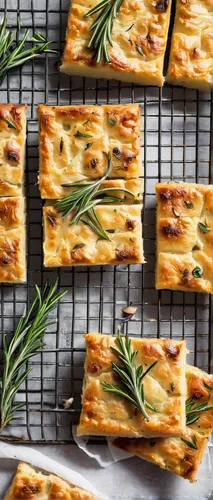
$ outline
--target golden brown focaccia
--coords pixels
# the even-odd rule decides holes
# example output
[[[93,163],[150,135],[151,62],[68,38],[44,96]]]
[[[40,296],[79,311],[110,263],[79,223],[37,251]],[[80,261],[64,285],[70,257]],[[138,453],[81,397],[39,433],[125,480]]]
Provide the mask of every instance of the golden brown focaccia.
[[[163,67],[170,17],[171,0],[124,0],[121,6],[116,19],[114,20],[112,32],[112,47],[109,47],[110,59],[110,63],[104,62],[98,65],[94,57],[94,52],[87,49],[88,42],[91,35],[90,28],[92,23],[98,14],[85,18],[85,14],[93,7],[99,3],[97,0],[74,0],[70,10],[66,35],[66,41],[64,53],[62,61],[61,71],[66,73],[98,78],[115,79],[137,83],[141,85],[153,85],[162,86],[164,82],[163,71]]]
[[[166,81],[174,85],[182,85],[186,87],[197,89],[204,91],[210,91],[213,86],[213,4],[212,0],[177,0],[176,5],[176,14],[171,47],[169,66]]]
[[[156,281],[156,288],[161,289],[168,289],[199,292],[213,293],[213,185],[204,185],[170,182],[172,183],[162,183],[156,185],[157,201],[158,205],[157,210],[157,258]]]
[[[185,399],[186,395],[185,372],[186,349],[184,341],[160,339],[131,338],[133,350],[138,352],[136,363],[147,369],[155,360],[157,363],[144,378],[144,390],[146,401],[158,411],[147,410],[150,420],[145,420],[141,413],[129,402],[119,396],[104,391],[101,382],[114,383],[118,384],[110,363],[118,361],[117,355],[112,351],[111,346],[116,345],[116,337],[102,334],[92,333],[86,335],[86,346],[87,350],[85,364],[85,371],[83,387],[82,410],[79,425],[77,431],[77,435],[96,435],[133,437],[174,436],[181,435],[185,428]],[[175,387],[171,387],[171,379]]]
[[[26,124],[26,113],[27,105],[8,104],[0,104],[0,196],[12,196],[21,195],[23,192],[23,184],[25,161]]]
[[[38,110],[40,133],[39,145],[40,155],[40,169],[39,180],[41,197],[49,199],[60,198],[68,194],[68,189],[61,185],[89,178],[94,180],[103,176],[107,168],[107,158],[105,153],[111,152],[112,162],[112,169],[110,177],[116,179],[128,179],[137,178],[141,173],[140,144],[140,107],[136,104],[129,104],[125,105],[108,105],[98,106],[86,105],[64,106],[51,106],[39,105]]]
[[[44,221],[44,263],[45,267],[92,265],[117,264],[127,264],[140,263],[144,262],[141,217],[141,205],[96,205],[96,212],[101,224],[109,235],[110,240],[103,239],[87,225],[80,221],[78,224],[71,225],[71,215],[69,214],[63,217],[51,204],[47,203],[44,207],[43,211]]]
[[[208,437],[212,433],[213,419],[213,410],[188,414],[188,418],[194,416],[200,417],[195,422],[187,425],[183,434],[182,438],[160,438],[148,440],[143,438],[137,439],[128,439],[118,438],[112,443],[117,447],[134,454],[146,460],[154,463],[179,475],[192,482],[196,480],[199,466],[202,460],[207,443]],[[213,376],[206,373],[194,367],[188,365],[186,371],[187,393],[187,403],[193,402],[192,410],[205,402],[209,405],[213,405]],[[188,405],[188,411],[191,411]]]
[[[25,463],[20,463],[12,483],[3,499],[6,500],[19,500],[23,499],[28,500],[38,500],[36,499],[45,500],[95,500],[96,497],[92,494],[78,487],[73,485],[62,479],[54,475],[45,475],[41,472],[37,472],[29,465]]]
[[[18,283],[26,280],[26,266],[25,219],[25,205],[24,198],[20,197],[10,197],[6,198],[0,198],[0,282]]]

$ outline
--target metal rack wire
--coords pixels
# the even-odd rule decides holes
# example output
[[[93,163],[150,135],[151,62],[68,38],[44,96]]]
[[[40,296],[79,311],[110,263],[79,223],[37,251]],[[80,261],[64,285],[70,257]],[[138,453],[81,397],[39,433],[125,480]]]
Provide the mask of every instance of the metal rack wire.
[[[32,371],[25,386],[20,389],[19,399],[25,402],[25,407],[20,414],[23,418],[21,422],[17,420],[11,425],[10,432],[16,437],[23,435],[27,442],[41,443],[53,443],[72,442],[72,425],[78,421],[80,410],[80,397],[83,373],[84,347],[83,334],[88,331],[115,332],[122,308],[131,302],[138,307],[134,320],[126,326],[131,335],[182,338],[186,338],[189,351],[188,362],[210,371],[213,348],[211,338],[212,313],[210,297],[199,294],[164,291],[156,292],[154,284],[155,242],[155,201],[154,186],[156,182],[171,179],[202,183],[213,183],[213,96],[179,88],[144,88],[125,83],[97,81],[87,78],[68,77],[58,73],[56,56],[46,56],[8,75],[0,90],[0,102],[28,103],[27,158],[28,239],[28,279],[26,285],[1,285],[1,332],[13,331],[18,317],[32,298],[34,283],[41,284],[48,277],[52,282],[58,275],[60,287],[68,289],[68,293],[63,299],[55,312],[59,323],[45,335],[46,346],[43,352],[35,357],[31,363]],[[134,102],[140,103],[143,118],[141,151],[144,165],[144,204],[143,227],[147,264],[143,266],[120,266],[66,269],[55,271],[44,269],[42,263],[42,237],[41,202],[37,184],[38,156],[38,134],[36,106],[39,101],[54,104],[88,103],[92,104]],[[36,29],[49,39],[55,40],[54,48],[62,50],[70,0],[0,0],[0,13],[7,12],[8,27],[16,28],[19,15],[22,28]],[[63,399],[73,396],[75,400],[70,410],[63,410]]]

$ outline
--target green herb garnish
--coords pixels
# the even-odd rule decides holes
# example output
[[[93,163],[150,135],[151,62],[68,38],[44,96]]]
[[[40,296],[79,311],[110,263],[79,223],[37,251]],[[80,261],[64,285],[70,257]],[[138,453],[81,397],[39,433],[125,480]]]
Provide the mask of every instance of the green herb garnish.
[[[85,246],[85,244],[83,243],[78,243],[80,244],[76,244],[73,248],[74,249],[72,250],[79,249]]]
[[[200,229],[203,233],[207,233],[211,231],[211,228],[208,227],[206,222],[204,223],[199,222],[198,225]]]
[[[213,387],[210,386],[204,382],[204,387],[209,390],[212,391],[213,391]]]
[[[9,128],[17,129],[16,124],[11,120],[5,118],[4,120],[7,124]]]
[[[126,29],[125,32],[127,32],[131,30],[135,23],[133,23],[129,26],[130,27]]]
[[[125,338],[121,337],[120,328],[118,328],[118,333],[117,340],[118,346],[111,346],[111,349],[117,354],[122,366],[112,362],[112,370],[118,377],[122,385],[113,385],[106,382],[102,382],[103,390],[117,395],[129,401],[141,413],[148,422],[150,419],[146,411],[146,407],[154,411],[158,411],[147,402],[146,402],[145,398],[143,380],[149,371],[156,365],[157,361],[153,362],[144,372],[143,365],[136,366],[136,359],[138,352],[134,350],[133,352],[131,339],[129,339],[127,335]]]
[[[195,278],[201,278],[203,274],[203,273],[202,269],[198,266],[197,266],[193,269],[192,274]]]
[[[196,436],[193,436],[193,437],[192,441],[187,440],[183,438],[181,438],[182,441],[190,447],[196,450],[198,449],[198,445],[197,443]]]
[[[192,209],[194,207],[193,203],[189,202],[186,200],[184,200],[184,202],[188,209]]]
[[[83,138],[88,138],[93,137],[89,134],[83,133],[78,130],[74,135],[74,137]]]
[[[87,48],[94,51],[94,57],[96,60],[97,64],[101,64],[105,60],[108,64],[111,61],[108,49],[108,45],[113,46],[112,39],[112,32],[114,20],[116,18],[122,4],[124,0],[102,0],[101,2],[87,12],[87,13],[84,17],[86,18],[92,16],[97,13],[99,13],[97,17],[93,22],[90,28],[90,32],[92,32]]]
[[[76,224],[80,221],[89,226],[100,236],[106,240],[110,239],[100,222],[94,207],[99,204],[120,202],[122,199],[115,196],[106,196],[108,191],[122,191],[127,193],[134,197],[134,194],[130,191],[126,189],[118,187],[119,188],[110,188],[100,189],[101,185],[111,172],[112,166],[111,155],[105,153],[107,157],[108,165],[107,169],[103,177],[96,181],[79,181],[69,184],[62,184],[63,187],[68,187],[77,188],[65,197],[56,201],[56,209],[63,214],[61,215],[65,217],[68,213],[73,212],[72,217],[71,224]],[[83,214],[87,216],[87,219],[82,218]]]
[[[108,121],[111,126],[115,126],[117,122],[117,120],[115,119],[110,118],[108,112],[107,115]]]
[[[26,364],[30,358],[34,356],[44,345],[42,338],[47,327],[55,323],[56,320],[48,321],[48,316],[57,302],[64,296],[66,292],[57,292],[58,281],[56,280],[55,284],[50,286],[46,283],[41,291],[36,284],[36,297],[33,302],[27,313],[20,318],[16,329],[10,341],[7,341],[7,336],[3,335],[3,371],[0,380],[0,433],[9,422],[15,418],[15,412],[25,406],[25,402],[15,403],[14,399],[21,385],[27,378],[32,368],[26,368]]]
[[[213,409],[213,405],[209,405],[208,402],[205,402],[197,404],[196,403],[195,399],[192,397],[186,400],[186,425],[190,425],[196,422],[200,417],[200,413],[211,410]]]
[[[135,43],[136,49],[140,55],[144,56],[145,55],[143,51],[141,46],[140,45],[136,43],[136,45]]]
[[[36,32],[34,34],[29,40],[34,43],[33,47],[24,50],[25,44],[28,38],[29,33],[30,29],[27,29],[22,40],[19,43],[12,47],[14,40],[14,33],[7,29],[7,21],[5,16],[0,26],[0,85],[5,77],[8,71],[14,68],[22,65],[39,56],[43,53],[57,53],[57,51],[50,49],[49,46],[53,41],[47,41],[43,36]]]
[[[91,143],[87,143],[85,149],[86,150],[90,148],[93,144],[93,142],[89,142]]]

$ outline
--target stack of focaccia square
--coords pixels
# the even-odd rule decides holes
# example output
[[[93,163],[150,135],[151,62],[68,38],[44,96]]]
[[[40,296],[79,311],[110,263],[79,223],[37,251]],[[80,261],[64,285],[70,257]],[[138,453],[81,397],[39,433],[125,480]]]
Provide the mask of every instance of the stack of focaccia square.
[[[26,131],[26,105],[6,104],[0,104],[0,282],[18,283],[26,280],[26,254],[25,213],[24,182],[25,153]]]
[[[177,474],[188,480],[195,481],[200,463],[207,445],[208,438],[212,432],[213,418],[213,376],[206,373],[197,368],[186,365],[186,348],[185,341],[180,340],[139,338],[130,339],[132,352],[136,352],[135,360],[136,368],[142,367],[143,373],[149,370],[143,380],[143,399],[146,408],[147,420],[132,402],[127,400],[119,394],[104,391],[104,386],[112,387],[113,384],[122,389],[122,385],[114,369],[115,364],[122,366],[122,360],[117,351],[119,345],[117,337],[102,334],[92,333],[86,335],[87,354],[86,355],[82,402],[82,411],[78,428],[78,435],[98,435],[115,437],[113,444],[119,448],[135,454]]]
[[[91,105],[53,106],[40,105],[38,109],[40,129],[40,167],[39,180],[41,197],[47,199],[43,212],[44,218],[44,263],[46,267],[84,265],[111,264],[131,264],[144,262],[141,217],[143,183],[141,178],[140,139],[140,107],[134,103],[129,105],[111,105],[95,106]],[[71,224],[73,213],[69,212],[64,216],[56,207],[55,199],[64,199],[77,188],[71,185],[77,182],[80,188],[83,182],[94,182],[103,177],[107,170],[108,160],[107,154],[111,156],[112,166],[109,176],[100,184],[100,190],[106,190],[108,197],[115,195],[121,200],[119,204],[98,204],[95,210],[100,224],[109,236],[108,240],[102,238],[92,229],[88,219],[80,220],[75,224]]]

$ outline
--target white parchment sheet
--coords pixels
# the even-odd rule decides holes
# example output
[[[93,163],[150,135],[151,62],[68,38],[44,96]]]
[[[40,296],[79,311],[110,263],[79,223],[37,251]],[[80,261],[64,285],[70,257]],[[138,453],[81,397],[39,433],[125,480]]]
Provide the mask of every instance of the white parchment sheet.
[[[103,462],[113,461],[113,464],[107,467],[100,467],[97,461],[89,457],[75,445],[30,446],[32,463],[35,450],[42,452],[44,456],[43,467],[46,456],[67,467],[72,469],[72,473],[76,471],[92,484],[95,488],[109,500],[199,500],[210,499],[212,490],[212,475],[209,450],[206,454],[200,469],[197,482],[192,484],[166,471],[160,470],[159,468],[136,457],[126,459],[115,462],[107,445],[91,445],[89,448],[90,453],[98,455]],[[0,452],[0,492],[1,490],[0,500],[3,500],[3,495],[11,480],[18,462],[14,460],[6,459],[2,460],[2,455]],[[119,459],[116,455],[115,460]],[[26,447],[20,447],[26,449]]]

